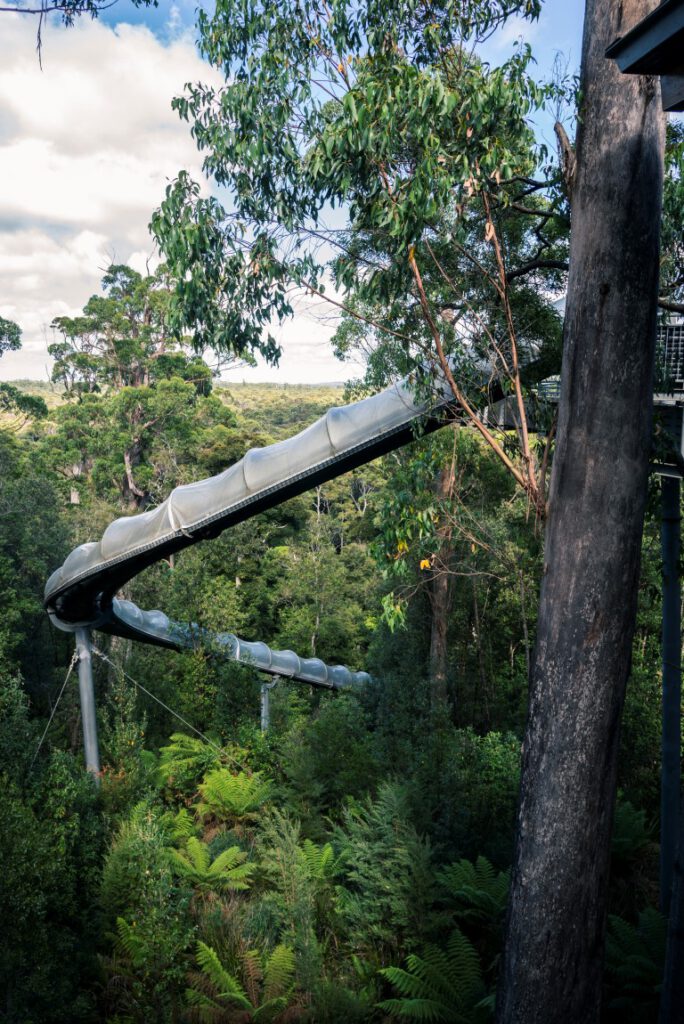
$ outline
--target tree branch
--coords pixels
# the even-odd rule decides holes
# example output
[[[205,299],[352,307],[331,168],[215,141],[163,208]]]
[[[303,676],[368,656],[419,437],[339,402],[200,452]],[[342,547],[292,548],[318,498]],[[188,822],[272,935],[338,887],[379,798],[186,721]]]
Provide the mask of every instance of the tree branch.
[[[535,259],[507,273],[507,281],[508,283],[527,274],[539,269],[554,269],[564,271],[568,271],[568,263],[562,260],[548,259]]]
[[[684,314],[684,303],[678,302],[662,297],[658,299],[658,307],[667,311],[682,314]]]
[[[554,129],[557,138],[563,178],[569,198],[571,199],[574,187],[576,172],[576,157],[574,148],[570,142],[564,127],[560,122],[555,122]]]

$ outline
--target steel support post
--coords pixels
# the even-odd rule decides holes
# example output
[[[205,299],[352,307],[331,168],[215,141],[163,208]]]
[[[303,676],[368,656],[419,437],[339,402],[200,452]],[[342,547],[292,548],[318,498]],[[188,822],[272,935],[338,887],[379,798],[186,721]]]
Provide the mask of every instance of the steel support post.
[[[272,683],[263,683],[261,686],[261,732],[266,734],[270,725],[270,690],[274,688],[278,680],[277,676]]]
[[[86,768],[92,775],[98,787],[100,782],[100,764],[94,691],[92,665],[91,635],[89,630],[85,628],[79,628],[75,631],[76,647],[78,658],[78,669],[80,698]]]
[[[661,832],[660,837],[660,909],[665,916],[669,913],[680,809],[681,705],[681,596],[678,563],[680,554],[680,479],[662,475],[661,480],[662,513],[661,534],[663,603],[662,616],[662,686]]]

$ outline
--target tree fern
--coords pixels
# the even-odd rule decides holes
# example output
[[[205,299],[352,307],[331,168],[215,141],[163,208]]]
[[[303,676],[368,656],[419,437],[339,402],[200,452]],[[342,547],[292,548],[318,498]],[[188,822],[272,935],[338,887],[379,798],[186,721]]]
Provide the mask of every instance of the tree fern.
[[[450,1024],[477,1024],[490,1018],[490,1001],[485,999],[486,994],[479,957],[473,946],[457,927],[452,934],[445,950],[427,944],[421,957],[412,953],[407,959],[406,969],[394,967],[385,968],[379,972],[398,990],[399,996],[376,1004],[392,1016],[407,1020],[442,1022]]]
[[[172,837],[175,841],[181,842],[185,842],[190,838],[197,835],[198,827],[193,817],[189,812],[187,808],[182,807],[175,816],[169,815],[170,819],[170,829]]]
[[[645,811],[635,808],[630,802],[623,799],[619,796],[616,804],[611,843],[611,852],[613,857],[618,863],[626,862],[638,857],[653,841],[653,826],[647,822]]]
[[[505,912],[510,882],[510,871],[498,872],[485,857],[480,856],[474,864],[465,858],[437,872],[437,879],[453,907],[455,916],[465,921],[470,920],[490,923],[499,921]]]
[[[196,789],[198,781],[206,772],[219,767],[223,762],[223,753],[218,742],[214,745],[206,742],[200,738],[178,732],[171,735],[169,744],[161,748],[158,769],[160,783],[182,792],[191,792]]]
[[[199,788],[202,800],[196,806],[197,815],[202,819],[212,818],[222,822],[235,824],[254,819],[258,811],[269,798],[272,791],[272,783],[264,778],[257,772],[251,775],[241,772],[234,774],[226,769],[218,769],[208,773]]]
[[[295,960],[293,951],[288,946],[278,945],[263,963],[258,951],[251,950],[243,954],[241,960],[243,983],[226,969],[213,949],[200,941],[197,945],[196,959],[201,972],[191,976],[192,985],[186,991],[189,1019],[198,1021],[202,1024],[227,1024],[249,1022],[256,1024],[275,1024],[287,1010],[288,1020],[295,1020],[298,1015],[293,1004]]]
[[[411,824],[405,791],[395,782],[381,784],[376,798],[347,806],[343,813],[343,824],[335,828],[333,834],[344,864],[343,881],[336,887],[337,907],[345,922],[348,936],[358,952],[372,959],[376,955],[386,962],[401,949],[417,945],[427,932],[431,906],[434,899],[434,875],[429,844]]]
[[[330,882],[340,873],[343,858],[335,856],[333,846],[329,843],[319,846],[309,839],[304,839],[300,847],[302,859],[312,880],[322,883]]]
[[[236,846],[226,849],[212,861],[209,846],[192,835],[188,840],[184,849],[169,849],[168,854],[174,872],[185,879],[202,892],[219,891],[243,891],[249,888],[251,876],[254,870],[254,865],[246,863],[247,854]]]

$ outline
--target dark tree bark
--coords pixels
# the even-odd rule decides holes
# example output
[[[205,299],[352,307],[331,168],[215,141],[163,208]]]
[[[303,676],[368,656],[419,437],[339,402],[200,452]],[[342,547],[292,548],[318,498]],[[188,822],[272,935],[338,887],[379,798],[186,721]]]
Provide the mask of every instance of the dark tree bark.
[[[497,1019],[501,1024],[590,1024],[599,1016],[610,838],[614,805],[619,725],[631,655],[649,455],[663,157],[663,121],[658,80],[623,76],[604,56],[605,47],[657,6],[650,0],[586,0],[581,76],[582,103],[572,190],[572,229],[557,448],[552,473],[536,650],[531,672],[529,715],[523,749],[521,790],[505,952],[500,977]]]
[[[432,704],[435,706],[448,703],[447,673],[448,669],[448,630],[452,596],[452,590],[449,569],[453,552],[452,541],[453,530],[447,511],[445,524],[439,532],[440,543],[434,577],[430,582],[429,597],[431,612],[430,637],[430,672]],[[436,484],[436,492],[445,509],[453,497],[455,484],[455,452],[449,464],[439,473]]]

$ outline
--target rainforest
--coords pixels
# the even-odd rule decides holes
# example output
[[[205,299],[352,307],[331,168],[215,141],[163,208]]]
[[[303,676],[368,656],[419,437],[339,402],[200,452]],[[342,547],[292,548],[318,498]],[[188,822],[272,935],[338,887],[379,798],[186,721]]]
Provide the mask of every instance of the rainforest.
[[[13,1024],[210,1024],[429,1021],[457,1024],[674,1024],[684,1021],[684,814],[681,808],[681,480],[684,475],[684,144],[680,0],[559,4],[556,0],[223,0],[194,10],[143,0],[49,0],[38,9],[16,0],[0,10],[7,81],[0,107],[0,249],[0,577],[0,1020]],[[581,60],[552,51],[547,37],[580,36]]]

